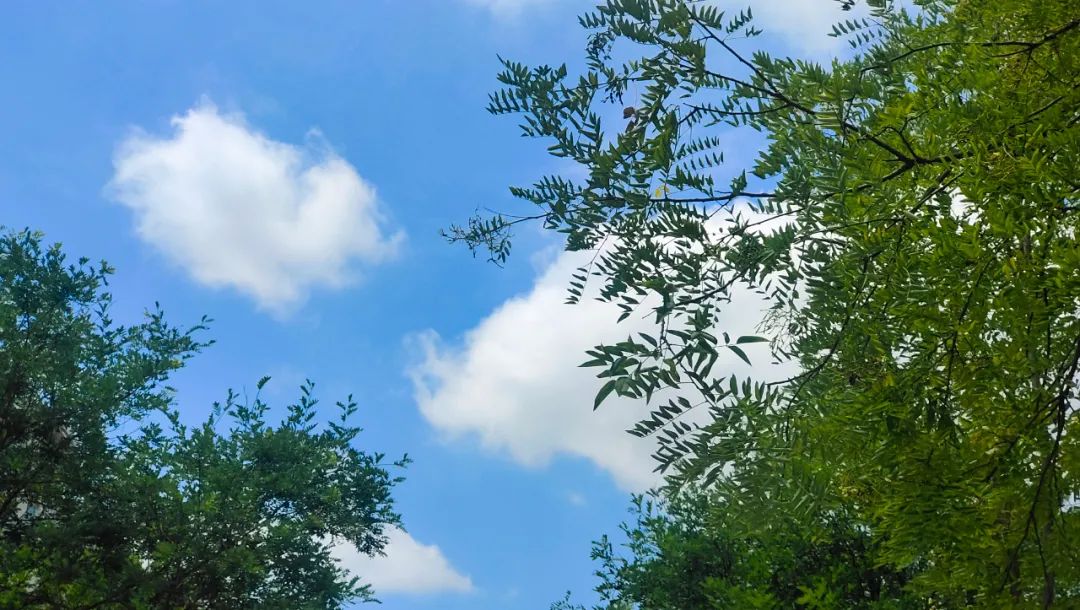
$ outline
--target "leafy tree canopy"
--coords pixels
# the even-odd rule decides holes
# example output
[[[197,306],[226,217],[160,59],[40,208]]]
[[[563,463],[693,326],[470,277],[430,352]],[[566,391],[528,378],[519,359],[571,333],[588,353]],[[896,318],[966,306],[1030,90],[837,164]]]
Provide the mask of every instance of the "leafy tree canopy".
[[[500,261],[509,254],[511,226],[533,219],[566,236],[568,250],[597,250],[595,260],[570,280],[570,301],[579,299],[585,282],[599,283],[600,295],[629,315],[652,314],[660,330],[592,350],[589,361],[607,381],[600,393],[652,399],[660,391],[676,394],[632,431],[661,439],[657,457],[673,488],[690,482],[705,487],[750,533],[775,520],[801,522],[805,531],[839,513],[871,532],[877,561],[899,573],[919,567],[907,588],[943,605],[1067,605],[1080,599],[1080,545],[1076,539],[1080,462],[1077,386],[1080,357],[1080,210],[1076,169],[1080,166],[1080,13],[1072,0],[920,0],[912,6],[872,0],[834,29],[852,48],[830,64],[768,54],[747,40],[757,34],[750,11],[726,14],[713,2],[689,0],[607,0],[579,19],[589,33],[585,72],[573,78],[565,65],[529,67],[507,60],[489,110],[521,116],[524,135],[543,139],[552,154],[579,163],[587,177],[549,176],[512,192],[537,207],[535,215],[478,217],[448,233]],[[760,327],[774,357],[796,364],[800,373],[779,383],[732,377],[714,366],[721,350],[763,359],[753,337],[732,340],[716,320],[736,290],[765,294],[772,304]],[[762,147],[738,152],[748,165],[725,166],[725,150],[745,133],[762,135]]]
[[[684,494],[669,502],[656,494],[633,498],[633,522],[623,526],[626,551],[618,553],[608,537],[594,543],[593,558],[599,563],[600,591],[608,608],[677,608],[683,610],[706,610],[720,608],[925,608],[924,600],[904,589],[917,570],[894,571],[876,564],[876,550],[871,534],[846,515],[836,513],[813,525],[780,519],[749,535],[733,518],[723,499],[700,493]],[[581,610],[569,602],[569,598],[553,606],[553,610]]]
[[[359,430],[351,422],[357,408],[351,399],[338,405],[339,415],[324,424],[309,382],[280,425],[267,424],[268,405],[257,397],[247,402],[230,393],[204,424],[192,428],[181,423],[166,377],[207,344],[196,338],[206,322],[184,331],[166,323],[160,309],[150,313],[141,325],[119,327],[108,317],[107,265],[69,264],[58,246],[44,247],[39,234],[24,232],[0,236],[0,608],[340,608],[347,600],[371,600],[372,592],[336,564],[328,550],[335,541],[348,541],[367,554],[379,554],[385,545],[384,528],[398,523],[389,492],[397,481],[379,456],[353,447]]]

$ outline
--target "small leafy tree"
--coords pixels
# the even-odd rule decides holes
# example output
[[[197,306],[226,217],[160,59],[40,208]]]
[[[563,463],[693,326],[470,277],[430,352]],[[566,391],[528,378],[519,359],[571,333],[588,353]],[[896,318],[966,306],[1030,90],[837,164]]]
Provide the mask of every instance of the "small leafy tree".
[[[378,554],[385,545],[384,528],[399,523],[389,494],[396,480],[382,463],[383,456],[357,450],[353,445],[359,430],[349,422],[357,409],[352,400],[339,404],[339,416],[322,426],[310,382],[279,426],[266,424],[268,406],[259,398],[242,402],[231,392],[202,426],[189,427],[181,423],[166,377],[207,344],[195,338],[206,322],[183,331],[166,323],[160,310],[149,313],[145,323],[129,327],[116,326],[108,315],[110,297],[104,290],[110,270],[106,265],[68,264],[59,246],[44,247],[38,234],[23,232],[0,236],[0,608],[340,608],[347,600],[370,600],[372,592],[336,564],[328,550],[333,541],[349,541],[366,554]]]
[[[523,117],[523,134],[547,140],[551,153],[583,166],[586,178],[553,175],[512,193],[538,207],[535,215],[476,218],[448,234],[503,260],[509,253],[511,226],[532,219],[566,236],[569,250],[597,250],[596,259],[570,279],[570,301],[580,298],[585,281],[600,282],[600,298],[618,304],[624,316],[650,314],[661,330],[592,350],[589,361],[607,381],[600,393],[650,399],[663,390],[676,394],[631,432],[660,439],[659,464],[675,486],[689,482],[705,485],[748,523],[778,518],[810,523],[840,511],[871,531],[882,560],[898,570],[921,566],[908,588],[952,605],[1049,605],[1080,600],[1076,497],[1080,484],[1077,386],[1080,372],[1080,217],[1076,168],[1080,166],[1080,14],[1071,0],[917,0],[911,8],[875,0],[833,31],[852,45],[847,57],[828,64],[771,55],[745,41],[758,33],[749,10],[730,16],[708,0],[607,0],[579,20],[590,33],[584,74],[572,80],[565,65],[531,68],[507,60],[489,110]],[[775,358],[796,364],[800,373],[780,382],[736,378],[713,366],[723,349],[749,360],[754,336],[731,340],[717,319],[735,291],[758,291],[773,302],[760,327]],[[752,164],[726,167],[724,148],[747,132],[765,137]]]

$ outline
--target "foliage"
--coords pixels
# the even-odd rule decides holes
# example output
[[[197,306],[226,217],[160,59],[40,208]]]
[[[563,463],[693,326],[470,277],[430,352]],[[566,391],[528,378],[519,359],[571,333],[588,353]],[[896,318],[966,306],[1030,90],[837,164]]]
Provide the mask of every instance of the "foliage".
[[[367,554],[379,554],[385,543],[383,528],[398,523],[389,492],[396,481],[382,464],[382,455],[365,453],[352,447],[359,429],[349,423],[357,408],[351,400],[339,405],[340,418],[321,426],[309,383],[280,426],[266,424],[268,406],[260,399],[241,401],[231,393],[205,424],[192,428],[182,424],[166,381],[169,374],[206,345],[195,338],[206,322],[184,331],[167,324],[160,310],[149,313],[145,322],[131,327],[117,326],[108,316],[110,297],[104,290],[110,270],[106,265],[68,264],[59,246],[43,247],[40,235],[24,232],[0,236],[0,608],[337,608],[350,599],[370,599],[371,591],[344,572],[329,555],[329,544],[345,539]]]
[[[875,547],[870,534],[845,515],[828,515],[809,528],[783,519],[750,534],[736,521],[732,520],[724,502],[699,493],[687,493],[668,502],[654,495],[633,498],[634,523],[622,526],[627,539],[625,554],[616,553],[612,544],[606,537],[594,544],[593,558],[599,562],[600,592],[607,608],[706,610],[726,608],[924,608],[923,601],[905,592],[902,587],[911,579],[911,573],[894,571],[875,565]],[[572,610],[568,600],[554,606],[554,610]]]
[[[924,0],[909,8],[875,0],[834,29],[852,48],[830,64],[771,55],[743,40],[757,35],[750,11],[727,15],[712,2],[689,0],[607,0],[579,19],[590,34],[584,74],[572,80],[565,65],[530,68],[507,60],[489,110],[522,116],[523,135],[547,140],[550,152],[584,167],[586,179],[550,175],[512,193],[538,207],[536,215],[478,218],[448,235],[504,260],[513,225],[533,219],[566,236],[569,250],[597,250],[595,261],[570,280],[570,301],[580,299],[585,281],[599,282],[601,298],[619,305],[621,316],[651,312],[661,330],[593,350],[588,363],[609,380],[600,393],[649,399],[662,390],[678,393],[632,431],[660,439],[658,458],[672,485],[703,484],[748,524],[777,518],[812,524],[813,516],[840,510],[871,531],[881,561],[898,570],[922,566],[908,588],[949,605],[1005,606],[1071,604],[1080,598],[1076,495],[1080,488],[1080,431],[1076,390],[1080,363],[1080,260],[1076,168],[1080,166],[1080,12],[1071,0]],[[758,291],[773,303],[761,324],[773,357],[797,364],[800,373],[781,382],[733,378],[714,367],[720,350],[763,356],[717,327],[718,314],[736,291]],[[754,159],[748,164],[725,165],[725,155]]]

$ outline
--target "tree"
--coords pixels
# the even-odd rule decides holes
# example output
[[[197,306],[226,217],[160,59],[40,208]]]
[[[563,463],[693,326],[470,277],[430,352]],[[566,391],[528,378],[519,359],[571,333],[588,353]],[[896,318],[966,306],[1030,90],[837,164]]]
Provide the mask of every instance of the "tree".
[[[351,599],[369,600],[372,592],[336,564],[328,550],[334,541],[348,541],[367,554],[379,554],[385,545],[384,528],[398,523],[389,491],[397,481],[382,463],[383,457],[353,448],[359,429],[350,423],[357,408],[351,399],[338,405],[339,416],[323,423],[309,382],[280,425],[267,424],[268,405],[258,397],[242,402],[231,391],[203,425],[191,428],[181,423],[167,376],[207,344],[197,338],[206,321],[184,331],[168,324],[160,310],[149,312],[145,323],[123,328],[109,319],[108,265],[68,264],[58,245],[45,248],[38,233],[7,233],[0,237],[0,608],[337,608]]]
[[[659,462],[674,488],[691,481],[721,495],[748,523],[781,517],[809,523],[841,510],[872,532],[882,560],[898,570],[922,566],[908,588],[952,605],[1051,605],[1080,599],[1076,496],[1080,488],[1077,385],[1080,362],[1080,270],[1078,184],[1080,16],[1073,1],[922,0],[910,9],[882,0],[868,0],[864,12],[836,25],[834,34],[850,41],[851,52],[827,65],[746,48],[757,31],[749,11],[727,16],[712,2],[689,0],[607,0],[579,20],[590,33],[584,74],[570,81],[567,66],[530,68],[507,60],[489,110],[523,116],[523,135],[546,139],[552,154],[572,160],[588,171],[584,180],[555,175],[511,192],[539,208],[534,215],[476,218],[448,235],[501,260],[509,254],[512,225],[533,219],[566,236],[569,250],[597,250],[596,258],[570,280],[570,300],[579,299],[586,281],[599,282],[601,298],[619,305],[622,315],[654,315],[660,331],[594,349],[586,366],[598,366],[606,382],[597,399],[612,393],[649,400],[664,390],[675,395],[632,431],[660,438]],[[767,338],[772,357],[797,363],[800,373],[780,383],[731,377],[713,367],[720,350],[761,358],[751,343]],[[715,320],[735,291],[758,291],[772,300],[758,337],[730,338]],[[723,163],[726,143],[764,138],[752,164],[730,168]]]
[[[870,534],[847,515],[835,514],[809,528],[790,520],[781,520],[748,534],[732,516],[723,499],[693,492],[667,500],[655,493],[632,499],[633,522],[623,525],[626,553],[617,552],[607,536],[594,543],[593,558],[599,562],[600,591],[607,608],[706,610],[725,608],[925,608],[925,600],[903,590],[915,571],[896,572],[876,564],[876,550]],[[568,598],[553,609],[574,610]]]

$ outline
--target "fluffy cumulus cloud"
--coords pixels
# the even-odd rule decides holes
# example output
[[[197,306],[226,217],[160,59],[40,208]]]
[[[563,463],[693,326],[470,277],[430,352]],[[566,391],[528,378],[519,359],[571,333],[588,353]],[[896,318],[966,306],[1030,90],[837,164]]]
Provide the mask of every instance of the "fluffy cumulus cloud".
[[[240,114],[224,114],[206,101],[171,119],[173,133],[162,136],[137,131],[119,145],[114,161],[115,172],[106,192],[134,212],[137,234],[204,285],[236,289],[254,299],[260,307],[281,314],[301,303],[314,287],[342,287],[355,277],[357,263],[375,264],[394,254],[402,235],[387,233],[374,188],[348,162],[336,155],[313,133],[304,146],[275,141],[251,127]]]
[[[586,359],[584,351],[598,344],[625,340],[630,333],[653,329],[647,316],[634,316],[616,324],[618,311],[613,305],[586,298],[577,305],[565,305],[567,281],[572,271],[586,260],[580,253],[563,253],[541,273],[529,293],[509,299],[468,332],[460,344],[449,344],[431,330],[416,339],[421,355],[412,372],[417,403],[427,421],[451,438],[477,439],[487,449],[505,454],[527,466],[542,466],[558,455],[583,458],[609,473],[620,487],[634,492],[649,488],[659,481],[651,455],[655,447],[652,439],[639,439],[625,432],[649,410],[643,402],[611,396],[594,412],[593,399],[602,382],[595,377],[596,370],[577,366]],[[719,327],[733,335],[753,333],[765,305],[755,294],[740,294],[719,323]],[[750,368],[728,352],[717,362],[717,372],[747,374]],[[770,360],[764,344],[750,353],[753,360],[763,365]]]
[[[406,595],[426,595],[440,593],[466,593],[474,591],[474,585],[469,577],[460,573],[451,565],[438,546],[422,544],[400,528],[393,528],[387,532],[389,541],[385,556],[371,557],[360,554],[352,545],[344,544],[333,547],[332,553],[341,566],[367,584],[371,584],[377,595],[393,594]]]

